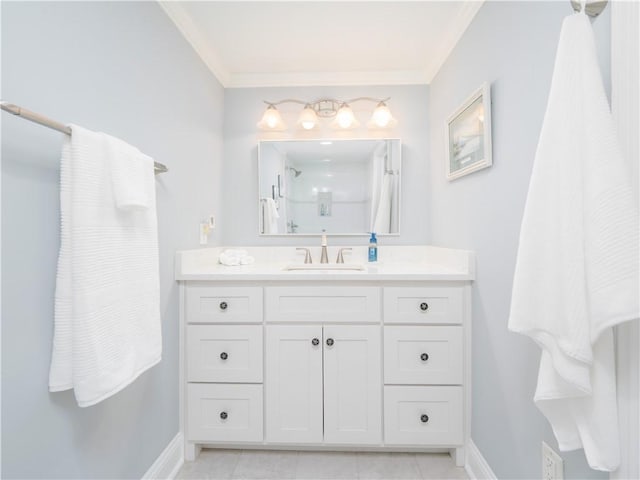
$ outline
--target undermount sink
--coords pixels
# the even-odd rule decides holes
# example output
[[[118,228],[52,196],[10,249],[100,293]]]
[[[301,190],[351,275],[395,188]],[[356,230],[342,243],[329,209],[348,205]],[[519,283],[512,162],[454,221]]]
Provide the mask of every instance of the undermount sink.
[[[284,267],[283,270],[288,271],[297,271],[302,270],[321,271],[331,270],[338,271],[343,271],[347,270],[354,271],[364,271],[365,267],[363,264],[346,263],[342,264],[290,264]]]

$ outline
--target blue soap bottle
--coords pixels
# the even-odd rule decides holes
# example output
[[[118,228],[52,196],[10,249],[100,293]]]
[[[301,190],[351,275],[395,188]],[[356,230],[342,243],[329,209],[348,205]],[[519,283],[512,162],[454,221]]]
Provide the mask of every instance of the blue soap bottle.
[[[376,262],[377,260],[377,243],[376,234],[372,232],[369,240],[368,257],[368,261],[371,262]]]

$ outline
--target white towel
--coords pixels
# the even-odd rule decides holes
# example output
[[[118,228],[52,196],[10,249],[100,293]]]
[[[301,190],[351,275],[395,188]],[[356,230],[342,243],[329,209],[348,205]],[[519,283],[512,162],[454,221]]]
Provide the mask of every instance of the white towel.
[[[152,158],[142,153],[138,149],[119,139],[105,135],[108,151],[112,185],[115,203],[117,207],[122,209],[135,208],[151,208],[152,200],[155,196],[155,176],[148,173],[154,171],[154,162]]]
[[[227,266],[248,265],[255,263],[255,258],[249,255],[246,250],[232,249],[228,249],[219,254],[219,263]]]
[[[628,171],[617,144],[613,123],[598,66],[592,28],[586,15],[581,13],[567,17],[563,22],[547,108],[537,150],[523,219],[513,287],[509,329],[530,336],[543,350],[534,400],[551,424],[562,451],[584,448],[589,465],[594,469],[613,472],[619,465],[619,448],[612,325],[640,317],[639,295],[638,212],[633,200]]]
[[[370,231],[380,234],[390,233],[390,226],[391,220],[393,179],[391,174],[385,172],[382,182],[382,186],[376,214]]]
[[[49,387],[51,391],[74,389],[77,402],[82,407],[93,405],[121,390],[161,359],[161,344],[157,231],[155,192],[151,195],[148,209],[122,210],[116,207],[112,182],[112,166],[109,161],[108,141],[105,135],[72,126],[72,137],[66,139],[63,148],[61,166],[61,245],[58,264],[55,305],[55,325]],[[154,176],[152,167],[147,174]]]
[[[264,233],[268,233],[275,234],[279,233],[278,220],[280,216],[278,210],[276,203],[272,198],[269,197],[264,199],[263,206],[263,225]]]

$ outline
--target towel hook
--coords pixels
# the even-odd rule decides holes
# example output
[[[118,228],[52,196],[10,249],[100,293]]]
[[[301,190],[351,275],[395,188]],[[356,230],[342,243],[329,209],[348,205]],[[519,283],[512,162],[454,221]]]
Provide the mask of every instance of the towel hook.
[[[596,0],[592,1],[586,0],[585,12],[588,16],[592,18],[596,18],[605,8],[609,0]],[[582,11],[582,0],[569,0],[572,6],[574,11],[578,13]]]

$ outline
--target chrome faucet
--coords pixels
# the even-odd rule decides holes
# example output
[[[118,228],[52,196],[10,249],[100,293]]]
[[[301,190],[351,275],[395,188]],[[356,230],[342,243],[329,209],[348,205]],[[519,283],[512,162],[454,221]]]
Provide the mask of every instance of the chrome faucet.
[[[302,250],[306,252],[305,257],[304,263],[307,264],[312,264],[312,258],[310,252],[311,251],[307,248],[296,248],[296,250]]]
[[[340,249],[337,256],[336,263],[339,264],[344,264],[344,261],[343,252],[348,252],[352,251],[352,248],[340,248]]]
[[[327,237],[325,232],[323,229],[323,233],[321,239],[321,258],[320,263],[322,264],[326,264],[330,262],[328,262],[327,243]]]

